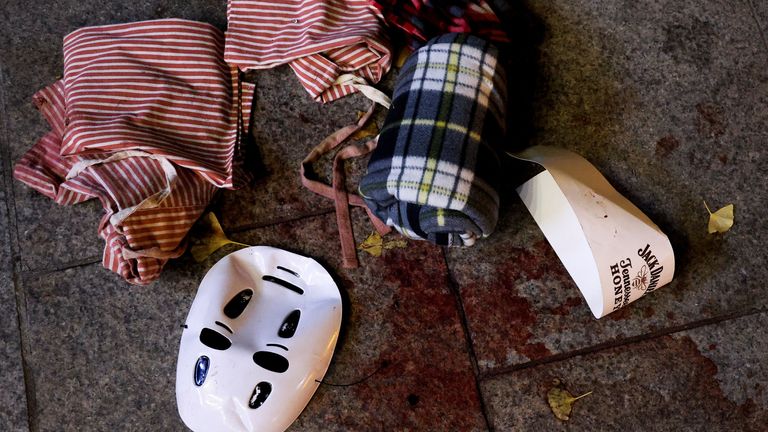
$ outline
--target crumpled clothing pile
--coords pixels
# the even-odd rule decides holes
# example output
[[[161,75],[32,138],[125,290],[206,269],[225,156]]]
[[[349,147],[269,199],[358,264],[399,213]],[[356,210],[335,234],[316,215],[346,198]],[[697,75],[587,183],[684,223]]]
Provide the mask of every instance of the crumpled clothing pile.
[[[237,69],[223,62],[224,35],[209,24],[175,19],[145,22],[84,28],[67,35],[64,40],[64,78],[34,95],[34,102],[52,128],[15,166],[14,176],[62,205],[71,205],[93,198],[99,199],[106,211],[97,230],[106,243],[102,264],[133,284],[146,284],[156,279],[167,259],[181,256],[185,249],[184,237],[206,207],[217,188],[232,188],[248,180],[242,167],[241,140],[247,130],[253,86],[239,81]]]
[[[248,135],[254,85],[240,79],[242,72],[288,64],[314,100],[326,103],[357,92],[389,108],[389,97],[372,87],[390,70],[392,49],[386,26],[404,31],[417,47],[433,36],[449,32],[470,33],[501,43],[508,41],[498,20],[484,0],[434,2],[425,0],[398,2],[386,0],[303,0],[273,1],[227,0],[228,29],[224,34],[209,24],[177,19],[168,19],[82,28],[64,37],[64,78],[37,93],[33,100],[52,128],[15,165],[14,176],[64,206],[98,197],[106,211],[97,230],[106,243],[102,264],[134,284],[147,284],[158,278],[166,260],[180,256],[186,249],[185,237],[219,188],[233,189],[245,185],[251,177],[244,165],[244,138]],[[387,229],[374,212],[404,233],[420,238],[424,227],[376,210],[376,191],[367,186],[368,201],[342,190],[343,159],[366,152],[341,149],[335,163],[334,188],[309,182],[312,190],[335,199],[338,211],[350,204],[370,207],[369,214],[381,233]],[[383,166],[396,139],[393,126],[382,134],[383,146],[369,176],[377,177],[396,165]],[[320,146],[327,152],[360,128],[371,114],[370,109],[365,118]],[[492,222],[469,217],[478,225],[462,243],[467,246],[474,237],[486,235]],[[345,247],[346,264],[356,264],[351,233]],[[432,218],[439,224],[447,217],[454,224],[454,214],[443,212]],[[390,118],[404,115],[401,104],[409,101],[397,102]],[[433,172],[430,163],[442,161],[439,157],[416,169]],[[445,151],[474,149],[470,146],[450,146]],[[439,117],[449,122],[464,121],[448,115]],[[428,115],[423,106],[411,115]],[[340,220],[348,220],[348,211],[339,211]],[[466,169],[455,176],[462,185]],[[312,163],[312,155],[302,163],[302,169]],[[404,117],[390,123],[403,126]],[[372,150],[376,142],[370,142],[365,151]],[[412,150],[426,145],[417,141]],[[446,243],[455,244],[459,241],[452,237]],[[470,128],[480,127],[473,119]],[[479,216],[490,213],[480,208]]]

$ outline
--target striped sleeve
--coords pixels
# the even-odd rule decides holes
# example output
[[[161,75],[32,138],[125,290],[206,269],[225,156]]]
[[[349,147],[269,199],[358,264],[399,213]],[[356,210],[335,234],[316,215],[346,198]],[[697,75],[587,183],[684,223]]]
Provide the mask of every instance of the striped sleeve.
[[[270,68],[279,65],[289,63],[301,83],[314,99],[321,102],[329,102],[357,91],[354,87],[335,84],[336,78],[343,73],[351,73],[361,77],[372,83],[378,82],[389,69],[391,47],[382,26],[382,17],[378,10],[365,0],[298,0],[278,1],[229,0],[228,5],[228,28],[226,35],[225,60],[243,70]]]

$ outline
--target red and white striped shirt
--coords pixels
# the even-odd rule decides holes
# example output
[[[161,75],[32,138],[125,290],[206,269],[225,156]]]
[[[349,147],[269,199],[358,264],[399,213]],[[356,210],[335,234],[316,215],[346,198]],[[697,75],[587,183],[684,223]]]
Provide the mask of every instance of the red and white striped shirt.
[[[240,87],[237,69],[226,64],[223,59],[224,40],[220,31],[209,24],[175,19],[81,28],[64,37],[64,73],[67,128],[63,136],[62,155],[89,155],[134,150],[165,158],[180,166],[194,170],[218,187],[233,188],[243,173],[236,169],[244,119],[249,118],[252,88]]]
[[[391,64],[390,45],[383,27],[383,19],[379,11],[365,0],[292,0],[280,1],[228,0],[228,28],[226,35],[225,60],[243,70],[271,68],[288,62],[302,84],[316,101],[329,102],[358,91],[354,86],[335,83],[339,76],[350,73],[365,79],[369,83],[377,83],[389,69]]]
[[[70,205],[97,197],[106,209],[98,230],[106,242],[102,264],[133,284],[146,284],[157,278],[166,261],[183,253],[186,234],[205,209],[218,187],[232,187],[245,177],[238,174],[240,137],[248,127],[253,85],[239,82],[237,69],[223,63],[223,34],[208,24],[171,19],[130,24],[94,27],[78,30],[65,37],[65,79],[37,92],[33,100],[52,128],[15,166],[14,176],[62,205]]]
[[[14,177],[63,205],[71,205],[97,197],[105,207],[105,214],[99,226],[99,234],[106,242],[103,258],[103,265],[134,284],[146,284],[156,279],[168,258],[179,256],[184,250],[183,238],[205,209],[217,188],[193,171],[183,168],[176,168],[177,176],[168,196],[158,206],[138,209],[116,224],[112,224],[113,216],[121,211],[138,205],[148,197],[163,191],[167,186],[166,174],[160,162],[152,158],[135,157],[87,167],[70,179],[66,178],[75,164],[85,159],[79,156],[63,157],[60,153],[65,122],[64,86],[61,80],[34,95],[35,104],[53,128],[15,165]]]

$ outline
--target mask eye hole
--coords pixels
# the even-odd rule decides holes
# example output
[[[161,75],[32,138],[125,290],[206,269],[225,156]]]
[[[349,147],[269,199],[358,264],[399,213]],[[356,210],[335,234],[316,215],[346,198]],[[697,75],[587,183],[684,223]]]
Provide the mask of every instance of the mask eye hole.
[[[266,382],[259,382],[256,386],[249,400],[248,406],[252,409],[259,408],[266,400],[271,393],[272,387],[270,383]]]
[[[296,331],[300,318],[301,313],[300,310],[294,310],[286,317],[281,326],[278,332],[278,336],[282,338],[289,338],[293,337]]]
[[[209,369],[210,361],[207,356],[202,356],[198,358],[195,366],[194,375],[194,381],[196,386],[201,386],[205,381]]]
[[[200,340],[203,344],[212,349],[219,350],[224,350],[228,349],[231,345],[231,341],[226,337],[219,333],[214,330],[207,328],[202,328],[200,335]]]
[[[253,295],[253,290],[249,289],[245,289],[233,297],[225,306],[223,311],[226,316],[231,319],[238,318],[242,313],[250,301]]]
[[[281,373],[285,372],[289,366],[288,360],[282,355],[267,351],[261,351],[254,353],[253,360],[257,365],[272,372]]]

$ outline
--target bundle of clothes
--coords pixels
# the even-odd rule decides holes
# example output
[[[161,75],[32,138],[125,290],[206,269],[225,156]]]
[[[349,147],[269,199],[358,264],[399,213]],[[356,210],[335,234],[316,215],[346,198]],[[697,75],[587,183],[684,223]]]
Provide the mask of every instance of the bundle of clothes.
[[[334,185],[325,185],[306,176],[314,159],[343,143],[368,120],[374,107],[356,124],[339,131],[315,149],[302,164],[302,177],[310,189],[335,200],[346,267],[357,266],[348,215],[348,204],[364,206],[381,233],[392,227],[407,237],[428,240],[441,245],[469,245],[492,232],[498,217],[499,150],[504,131],[506,88],[495,45],[509,42],[494,12],[483,0],[465,1],[294,0],[277,2],[230,0],[227,5],[228,30],[224,33],[207,23],[170,19],[82,28],[64,37],[64,77],[35,94],[32,100],[52,128],[16,163],[14,177],[64,206],[98,198],[105,211],[97,231],[105,241],[103,265],[133,284],[147,284],[158,278],[166,261],[184,254],[188,232],[218,190],[245,186],[252,177],[244,163],[254,85],[240,79],[243,72],[288,64],[313,99],[324,104],[359,91],[386,107],[390,99],[372,87],[391,69],[392,39],[406,40],[413,52],[400,70],[387,119],[379,137],[363,146],[350,145],[339,150],[337,168],[345,158],[372,152],[368,172],[360,181],[359,193],[344,190],[343,169],[334,169]]]

